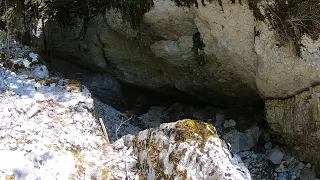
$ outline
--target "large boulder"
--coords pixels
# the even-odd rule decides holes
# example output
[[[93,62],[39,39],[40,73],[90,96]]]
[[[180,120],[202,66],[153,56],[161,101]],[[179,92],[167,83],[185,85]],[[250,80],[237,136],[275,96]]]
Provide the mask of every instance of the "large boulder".
[[[320,85],[306,90],[301,93],[287,99],[279,100],[270,100],[266,101],[266,119],[271,129],[279,142],[288,144],[299,156],[302,161],[312,162],[316,166],[317,170],[320,170],[320,156],[319,152],[320,144],[320,114],[319,116],[320,108],[320,104],[319,100],[320,94]]]
[[[223,5],[224,12],[221,6],[214,3],[196,7],[178,7],[175,2],[168,0],[164,1],[154,0],[154,6],[144,14],[139,30],[132,27],[129,22],[124,19],[120,11],[114,8],[107,9],[104,17],[99,16],[89,20],[85,36],[80,36],[84,24],[80,19],[74,18],[71,25],[61,25],[56,22],[46,21],[45,30],[46,46],[42,40],[33,42],[39,46],[50,50],[51,55],[78,64],[96,71],[106,71],[114,73],[118,79],[126,83],[164,92],[174,92],[176,89],[205,101],[228,104],[238,103],[253,104],[259,102],[260,98],[256,87],[255,76],[257,68],[257,56],[253,50],[254,44],[254,16],[247,5],[233,4],[226,1]]]
[[[96,71],[106,71],[114,73],[118,79],[126,83],[164,92],[172,92],[176,89],[205,101],[228,104],[255,104],[262,98],[269,97],[280,98],[295,94],[299,90],[310,86],[319,79],[318,61],[319,57],[319,42],[313,40],[307,36],[303,36],[301,43],[301,57],[295,55],[290,45],[279,45],[275,31],[271,29],[266,22],[257,20],[246,1],[237,2],[224,0],[218,2],[190,4],[185,6],[170,0],[153,0],[153,6],[142,15],[138,28],[132,25],[125,14],[125,10],[110,6],[106,11],[104,17],[100,16],[93,18],[85,24],[80,18],[71,18],[73,24],[61,25],[56,22],[47,21],[45,28],[48,48],[52,55],[81,65]],[[86,34],[82,33],[86,27]],[[39,47],[44,47],[42,42]]]
[[[137,167],[142,179],[213,179],[222,180],[226,179],[243,180],[249,180],[251,177],[249,172],[242,162],[239,156],[232,157],[225,142],[219,138],[215,128],[211,125],[198,121],[186,119],[172,123],[162,124],[157,128],[144,130],[135,135],[128,135],[123,137],[114,144],[119,148],[121,144],[129,147],[133,147],[137,158]]]

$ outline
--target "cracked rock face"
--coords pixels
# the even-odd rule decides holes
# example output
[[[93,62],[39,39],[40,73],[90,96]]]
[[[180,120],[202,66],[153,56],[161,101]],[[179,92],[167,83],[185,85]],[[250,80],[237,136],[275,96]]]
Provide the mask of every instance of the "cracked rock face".
[[[129,22],[123,19],[120,11],[111,8],[107,10],[105,14],[90,20],[87,26],[87,33],[82,40],[77,38],[83,26],[82,21],[78,19],[73,19],[73,25],[61,26],[53,22],[46,22],[45,29],[51,36],[49,45],[55,57],[76,63],[96,71],[111,72],[115,74],[117,78],[124,82],[165,92],[170,92],[173,88],[194,96],[206,101],[229,104],[236,103],[245,103],[254,104],[262,97],[285,97],[293,94],[300,90],[308,87],[318,81],[320,73],[319,68],[319,41],[315,41],[304,35],[302,41],[301,57],[295,56],[290,45],[280,47],[275,35],[265,22],[255,20],[253,13],[246,2],[240,3],[227,0],[222,0],[221,4],[212,2],[205,5],[186,7],[178,7],[172,0],[153,0],[154,7],[144,14],[139,29],[131,27]],[[40,48],[45,48],[40,41],[35,41]]]
[[[74,20],[78,26],[62,27],[55,23],[46,23],[46,30],[52,34],[50,47],[55,57],[76,63],[94,70],[112,72],[123,82],[164,92],[172,92],[172,89],[176,89],[203,100],[230,103],[255,103],[259,101],[259,96],[256,90],[255,79],[257,56],[252,50],[254,45],[254,17],[247,5],[224,3],[224,13],[218,4],[212,3],[204,7],[192,8],[179,7],[173,2],[169,0],[162,1],[154,0],[154,7],[143,16],[140,31],[130,27],[130,23],[123,20],[120,12],[109,8],[104,16],[99,16],[89,22],[86,37],[82,40],[74,40],[81,30],[81,21]],[[39,47],[43,48],[41,41],[37,41]]]
[[[224,141],[220,139],[214,127],[206,123],[199,121],[186,119],[172,123],[161,124],[160,127],[142,131],[135,135],[128,135],[123,137],[118,141],[129,147],[133,146],[135,154],[138,157],[137,162],[140,173],[140,177],[145,177],[141,179],[167,179],[171,178],[180,179],[237,179],[242,180],[247,179],[251,179],[249,172],[242,162],[240,157],[236,156],[232,157]]]
[[[270,127],[276,135],[280,135],[277,141],[284,142],[294,149],[299,156],[301,160],[313,162],[316,167],[318,171],[320,167],[319,144],[320,139],[319,130],[320,127],[319,124],[320,119],[319,114],[319,102],[320,86],[315,86],[317,87],[312,88],[290,98],[282,100],[270,100],[266,101],[266,119],[268,122]]]

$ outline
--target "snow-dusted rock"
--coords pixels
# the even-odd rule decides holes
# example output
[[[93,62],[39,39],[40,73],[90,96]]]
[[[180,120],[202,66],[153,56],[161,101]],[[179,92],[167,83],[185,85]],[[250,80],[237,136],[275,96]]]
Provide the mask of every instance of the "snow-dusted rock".
[[[238,156],[232,157],[225,142],[219,139],[217,132],[213,126],[200,121],[186,119],[173,123],[161,124],[159,128],[150,129],[142,131],[135,135],[128,135],[123,137],[122,140],[127,147],[134,147],[135,154],[138,158],[138,166],[139,174],[148,179],[168,179],[172,178],[177,179],[232,179],[236,180],[251,179],[249,172],[243,164]]]
[[[104,115],[105,126],[115,128],[122,124],[122,128],[119,128],[119,136],[130,133],[136,133],[139,128],[128,128],[119,115],[122,115],[113,108],[101,105],[94,114],[94,102],[89,91],[78,81],[67,79],[63,77],[52,77],[45,65],[37,61],[38,55],[30,52],[30,48],[13,43],[10,51],[11,59],[5,59],[6,63],[18,63],[17,68],[10,69],[3,67],[7,65],[0,60],[0,179],[89,179],[136,179],[135,158],[132,154],[132,149],[126,148],[115,151],[111,145],[106,144],[95,116]],[[111,129],[112,137],[115,137],[115,129]],[[107,115],[100,113],[99,108],[105,111]],[[105,117],[113,117],[112,121]],[[1,55],[3,49],[0,50]]]

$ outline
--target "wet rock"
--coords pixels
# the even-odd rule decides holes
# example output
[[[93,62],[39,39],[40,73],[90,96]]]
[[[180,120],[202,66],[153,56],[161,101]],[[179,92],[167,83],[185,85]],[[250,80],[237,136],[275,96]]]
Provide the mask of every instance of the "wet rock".
[[[134,136],[132,135],[125,136],[122,138],[126,146],[133,146],[135,152],[138,158],[138,168],[143,177],[148,177],[148,179],[164,178],[199,179],[251,179],[250,175],[242,163],[240,158],[233,158],[229,152],[225,143],[218,138],[218,134],[213,126],[200,121],[186,120],[182,120],[174,123],[162,124],[159,128],[145,130],[140,132]]]
[[[261,133],[258,126],[253,126],[243,132],[239,132],[238,130],[234,129],[222,135],[223,139],[230,143],[231,145],[232,152],[238,153],[239,152],[243,151],[248,150],[256,145],[256,143],[257,143]]]
[[[280,164],[282,161],[284,154],[278,149],[272,149],[268,154],[267,152],[266,159],[267,159],[271,161],[272,163],[276,164]]]

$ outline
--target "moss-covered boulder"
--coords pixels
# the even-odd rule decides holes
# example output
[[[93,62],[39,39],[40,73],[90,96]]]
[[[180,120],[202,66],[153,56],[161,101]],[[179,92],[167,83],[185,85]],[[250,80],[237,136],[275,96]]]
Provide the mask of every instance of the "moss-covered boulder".
[[[319,152],[320,146],[320,103],[319,99],[320,95],[320,86],[316,86],[308,89],[299,94],[287,99],[279,100],[270,100],[266,101],[266,119],[273,133],[277,138],[273,138],[282,143],[289,145],[300,158],[300,160],[309,162],[313,162],[319,173],[320,167],[320,156]]]
[[[232,179],[236,180],[251,179],[249,172],[242,163],[240,159],[231,155],[224,141],[219,138],[215,128],[211,125],[200,121],[185,119],[178,122],[163,124],[159,127],[142,131],[135,135],[128,135],[119,140],[124,142],[124,144],[129,147],[133,147],[136,154],[138,163],[137,164],[141,180],[142,179],[218,179],[216,180]]]

